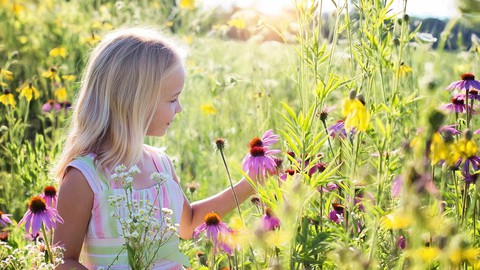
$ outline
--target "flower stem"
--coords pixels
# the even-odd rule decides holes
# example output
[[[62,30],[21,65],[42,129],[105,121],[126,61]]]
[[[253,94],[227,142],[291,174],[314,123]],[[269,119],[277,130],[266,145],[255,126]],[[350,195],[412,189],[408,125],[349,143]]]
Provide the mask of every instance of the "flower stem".
[[[48,239],[48,236],[46,232],[44,224],[42,224],[41,228],[44,239],[45,246],[47,250],[48,263],[49,263],[53,264],[54,262],[52,257],[53,255],[51,251],[50,246]]]
[[[243,220],[241,210],[239,204],[238,198],[235,190],[233,184],[229,170],[224,156],[223,149],[219,148],[221,149],[219,149],[224,166],[225,167],[231,189],[234,196],[235,201],[236,205],[242,224],[243,224]]]

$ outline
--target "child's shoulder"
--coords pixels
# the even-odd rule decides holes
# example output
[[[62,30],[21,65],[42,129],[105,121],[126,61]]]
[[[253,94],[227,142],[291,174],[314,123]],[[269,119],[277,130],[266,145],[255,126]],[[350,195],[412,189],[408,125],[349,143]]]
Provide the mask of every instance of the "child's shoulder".
[[[161,147],[153,146],[145,144],[144,143],[144,148],[151,153],[152,153],[156,154],[162,158],[170,159],[166,153],[166,147]]]

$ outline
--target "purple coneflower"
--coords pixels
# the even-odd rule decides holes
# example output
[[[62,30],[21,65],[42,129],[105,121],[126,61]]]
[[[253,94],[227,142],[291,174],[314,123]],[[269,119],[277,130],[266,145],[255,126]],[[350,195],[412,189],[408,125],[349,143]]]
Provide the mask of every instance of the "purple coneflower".
[[[48,186],[44,188],[44,190],[43,194],[39,195],[45,200],[46,205],[52,207],[52,208],[56,208],[57,198],[57,191],[55,187],[53,186]]]
[[[318,162],[311,167],[308,172],[309,177],[311,177],[314,173],[319,172],[321,173],[324,172],[327,166],[327,164],[322,162]]]
[[[1,210],[0,212],[0,227],[6,227],[8,222],[8,224],[12,224],[12,222],[8,216],[10,215],[4,214]]]
[[[45,229],[50,230],[56,228],[56,222],[63,223],[63,220],[58,213],[56,209],[46,205],[45,201],[42,197],[38,196],[33,196],[30,200],[27,211],[23,217],[18,224],[25,223],[26,228],[26,232],[35,237],[40,231],[42,227],[42,223],[45,227]]]
[[[347,134],[344,126],[344,120],[339,120],[333,125],[328,128],[329,134],[332,138],[334,138],[338,135],[339,138],[343,139],[347,137]],[[351,132],[355,132],[353,128]]]
[[[397,247],[403,250],[406,248],[406,240],[404,236],[399,236],[396,241],[396,243]]]
[[[272,133],[274,132],[270,129],[271,130],[267,130],[263,135],[261,139],[262,145],[259,145],[267,148],[279,141],[280,137],[279,135]]]
[[[54,100],[52,99],[51,99],[46,102],[46,103],[42,105],[42,111],[47,113],[48,112],[53,111],[51,110],[60,111],[62,109],[62,105]]]
[[[462,133],[460,131],[456,129],[457,124],[451,124],[453,125],[449,125],[441,127],[439,130],[440,133],[447,132],[448,132],[452,135],[457,135]]]
[[[462,113],[466,112],[466,106],[464,98],[460,96],[456,96],[451,99],[451,103],[445,104],[441,106],[441,109],[445,109],[451,112]],[[468,111],[474,113],[474,111],[470,105],[468,105]]]
[[[242,162],[243,166],[243,170],[248,173],[251,178],[255,178],[258,176],[264,177],[268,175],[273,175],[276,171],[276,163],[272,155],[280,153],[280,150],[270,150],[265,148],[261,146],[254,146],[250,148],[249,154],[247,153]]]
[[[296,171],[291,169],[287,169],[284,174],[280,176],[280,179],[285,181],[287,179],[288,175],[293,176],[296,172]]]
[[[270,231],[275,230],[279,228],[281,223],[279,219],[274,215],[273,214],[270,208],[266,208],[265,210],[265,214],[262,216],[260,226],[263,231]]]
[[[339,188],[337,184],[330,182],[325,185],[327,186],[318,186],[317,189],[319,192],[327,192],[327,193],[332,191],[338,188]]]
[[[401,175],[396,177],[392,184],[391,190],[391,194],[393,198],[399,198],[402,190],[403,182],[403,175],[402,177]]]
[[[450,90],[461,90],[465,91],[466,90],[475,89],[480,90],[480,81],[475,80],[475,76],[470,73],[466,73],[461,75],[461,80],[452,83],[445,89]]]
[[[325,122],[328,117],[329,113],[333,111],[336,107],[334,106],[326,106],[324,107],[323,107],[319,114],[319,117],[322,122]]]
[[[478,177],[478,173],[473,173],[473,175],[470,171],[470,167],[472,167],[474,172],[478,171],[480,167],[480,157],[476,156],[473,156],[466,158],[462,166],[462,168],[461,172],[463,177],[464,177],[465,182],[469,184],[472,183],[476,182],[476,181]]]
[[[328,216],[330,220],[338,224],[342,222],[343,221],[344,213],[344,206],[341,204],[336,203],[332,203],[332,208],[334,208],[330,211]]]
[[[227,252],[229,251],[225,248],[225,243],[220,240],[223,238],[222,234],[229,234],[233,232],[225,223],[221,222],[220,216],[216,212],[211,212],[206,215],[204,219],[204,223],[203,223],[196,227],[193,233],[193,237],[196,241],[202,232],[206,231],[206,239],[212,242],[214,246],[214,253],[217,253],[218,249],[222,249]]]
[[[470,89],[468,93],[469,99],[474,100],[480,100],[480,94],[479,90],[474,89]]]

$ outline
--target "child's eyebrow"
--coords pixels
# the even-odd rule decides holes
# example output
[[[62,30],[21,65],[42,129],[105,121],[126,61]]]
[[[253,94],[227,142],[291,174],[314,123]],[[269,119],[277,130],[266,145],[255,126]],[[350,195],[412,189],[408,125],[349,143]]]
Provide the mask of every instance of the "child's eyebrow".
[[[180,94],[182,91],[181,90],[172,95],[172,97],[174,97],[180,95]]]

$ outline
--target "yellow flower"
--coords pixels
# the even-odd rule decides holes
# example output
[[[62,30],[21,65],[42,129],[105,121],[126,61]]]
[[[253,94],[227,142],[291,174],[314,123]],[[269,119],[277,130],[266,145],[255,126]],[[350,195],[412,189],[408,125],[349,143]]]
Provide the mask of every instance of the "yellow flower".
[[[11,71],[4,69],[0,68],[0,74],[7,80],[11,80],[15,77],[13,77],[13,73]]]
[[[238,29],[244,29],[246,25],[244,20],[243,20],[239,18],[235,19],[232,19],[227,22],[227,23],[230,27],[234,27]]]
[[[370,118],[369,113],[365,106],[359,99],[354,99],[348,98],[344,100],[342,108],[342,114],[345,118],[345,128],[348,132],[354,128],[358,131],[365,131],[368,127],[369,120]]]
[[[183,38],[182,38],[185,43],[188,44],[192,44],[193,40],[193,36],[191,35],[186,35],[188,36],[183,36]]]
[[[244,228],[236,230],[235,229],[233,233],[229,235],[229,240],[227,243],[229,246],[239,248],[243,248],[247,247],[251,245],[251,240],[255,237],[252,232]]]
[[[446,160],[448,155],[449,154],[448,149],[443,139],[440,134],[437,132],[432,135],[430,149],[430,153],[431,163],[432,165],[436,164],[442,160]]]
[[[480,249],[476,248],[459,248],[461,249],[456,249],[451,252],[449,256],[450,261],[455,265],[458,265],[464,261],[467,261],[471,263],[471,264],[478,260],[480,255]]]
[[[210,104],[204,104],[202,105],[201,106],[201,110],[202,110],[204,114],[211,115],[212,115],[216,114],[216,110],[214,106]]]
[[[401,214],[397,213],[395,213],[384,216],[381,221],[382,226],[387,229],[402,229],[408,226],[412,223],[412,219],[411,218]]]
[[[174,24],[174,22],[172,21],[167,21],[166,23],[165,21],[165,26],[168,27],[172,27]]]
[[[65,48],[63,47],[55,47],[57,48],[53,48],[49,53],[49,55],[53,57],[60,56],[64,58],[66,57],[67,53]]]
[[[22,96],[26,98],[29,103],[32,99],[32,96],[34,99],[38,99],[39,95],[38,90],[31,84],[33,83],[29,83],[28,85],[21,90],[20,96]]]
[[[462,257],[463,259],[468,261],[472,264],[474,262],[478,261],[480,258],[480,248],[467,248],[462,251]]]
[[[22,44],[26,44],[28,41],[28,37],[23,35],[22,36],[18,36],[17,39],[19,42],[20,43]]]
[[[475,142],[469,139],[465,138],[462,138],[458,140],[456,144],[458,153],[461,158],[464,159],[475,156],[477,153],[478,148]]]
[[[21,14],[24,10],[25,9],[23,5],[18,4],[14,3],[12,6],[12,10],[15,16],[17,16]]]
[[[105,29],[109,30],[113,29],[113,27],[110,23],[103,21],[104,22],[97,21],[93,23],[92,28],[95,29]]]
[[[195,0],[180,0],[179,7],[182,9],[194,9],[195,5]]]
[[[438,258],[440,252],[439,248],[435,247],[423,247],[418,250],[418,254],[421,259],[426,262],[431,262]]]
[[[402,62],[400,65],[399,69],[399,73],[402,77],[406,75],[407,73],[411,73],[413,71],[412,68],[406,65]]]
[[[91,35],[83,39],[83,41],[91,46],[93,46],[97,44],[102,38],[101,36],[97,35],[96,36],[93,32]]]
[[[10,105],[13,108],[15,108],[16,104],[16,102],[13,95],[9,90],[5,89],[3,94],[0,97],[0,102],[4,104],[6,106]]]
[[[275,230],[271,231],[265,232],[264,238],[265,244],[270,247],[276,247],[283,246],[290,242],[293,238],[291,233],[289,232],[277,230]]]
[[[68,97],[67,92],[65,87],[62,87],[54,91],[54,94],[57,101],[61,103],[64,102],[66,102]]]
[[[52,80],[55,80],[56,82],[60,82],[60,78],[56,69],[52,67],[47,71],[43,72],[42,75],[43,77],[48,78]]]
[[[76,76],[74,75],[62,75],[61,77],[66,81],[72,81],[76,79]]]

